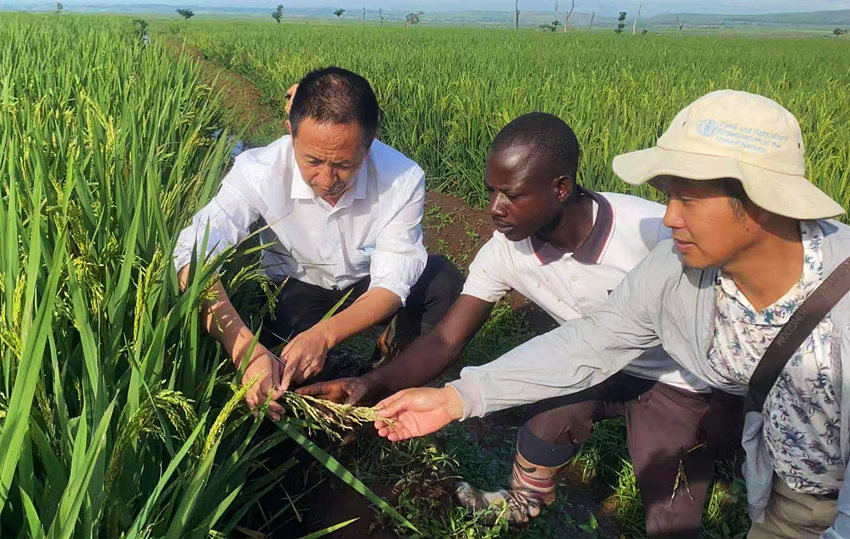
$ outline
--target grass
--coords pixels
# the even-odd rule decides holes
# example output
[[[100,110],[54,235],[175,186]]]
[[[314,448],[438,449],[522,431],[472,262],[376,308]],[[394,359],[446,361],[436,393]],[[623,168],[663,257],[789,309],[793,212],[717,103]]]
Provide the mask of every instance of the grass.
[[[176,57],[156,43],[143,47],[128,19],[110,18],[2,15],[0,29],[0,340],[0,526],[4,536],[63,537],[197,537],[232,535],[265,496],[277,490],[295,465],[296,444],[403,525],[407,521],[300,431],[327,431],[342,418],[374,419],[361,409],[341,408],[327,414],[313,402],[289,396],[287,416],[276,432],[260,434],[264,416],[253,417],[242,403],[245,389],[219,346],[203,334],[199,321],[200,306],[219,265],[240,310],[263,304],[265,283],[252,258],[230,250],[212,261],[193,259],[189,288],[180,294],[170,256],[178,232],[215,191],[229,160],[232,139],[224,127],[220,94],[202,82],[199,66],[185,54]],[[280,505],[250,533],[272,529],[296,511],[291,503]]]
[[[285,91],[309,69],[334,64],[362,73],[373,84],[384,112],[381,138],[420,163],[426,171],[429,189],[452,193],[481,207],[486,199],[482,178],[486,149],[496,132],[516,115],[537,109],[563,117],[575,130],[584,152],[579,174],[584,183],[599,190],[635,192],[649,196],[650,190],[631,190],[611,173],[610,161],[618,153],[650,146],[682,107],[707,92],[724,87],[750,91],[776,99],[798,117],[804,133],[810,179],[846,207],[850,201],[850,137],[843,128],[850,120],[850,48],[845,40],[684,35],[642,36],[599,34],[441,28],[410,28],[366,26],[276,25],[269,22],[199,21],[190,25],[156,23],[158,32],[175,32],[211,60],[252,80],[270,105],[281,108]]]

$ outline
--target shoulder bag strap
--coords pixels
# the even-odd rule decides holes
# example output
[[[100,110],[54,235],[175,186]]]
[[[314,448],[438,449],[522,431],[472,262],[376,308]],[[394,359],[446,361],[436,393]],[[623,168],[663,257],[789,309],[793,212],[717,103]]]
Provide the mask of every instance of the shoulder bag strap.
[[[765,400],[786,364],[801,345],[828,313],[850,289],[850,256],[843,261],[795,311],[770,345],[758,364],[749,382],[749,393],[758,411],[762,410]]]

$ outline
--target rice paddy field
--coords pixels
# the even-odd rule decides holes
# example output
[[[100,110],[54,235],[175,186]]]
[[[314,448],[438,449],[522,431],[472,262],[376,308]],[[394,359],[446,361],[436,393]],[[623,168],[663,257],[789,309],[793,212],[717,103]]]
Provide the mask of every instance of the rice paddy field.
[[[696,98],[715,89],[730,88],[763,94],[780,102],[798,117],[805,137],[810,178],[845,207],[850,201],[850,136],[844,127],[850,123],[850,47],[847,40],[663,35],[631,36],[577,31],[565,34],[470,29],[289,25],[277,29],[274,24],[211,22],[202,24],[172,25],[184,40],[201,51],[204,56],[252,80],[271,103],[280,104],[288,87],[308,70],[335,63],[363,74],[374,86],[385,114],[381,138],[419,162],[428,173],[431,188],[452,193],[480,206],[484,201],[482,167],[489,142],[502,126],[521,113],[538,110],[558,115],[573,127],[583,148],[581,180],[599,190],[620,191],[626,189],[609,168],[615,154],[649,146],[668,125],[675,113]]]
[[[181,295],[169,257],[179,230],[216,191],[238,138],[260,145],[283,135],[280,111],[286,89],[311,68],[334,64],[360,72],[373,83],[383,109],[382,139],[417,160],[428,173],[429,189],[457,196],[476,208],[485,202],[481,167],[489,140],[513,116],[536,109],[557,114],[573,126],[583,146],[581,181],[598,190],[625,191],[609,169],[614,154],[651,145],[680,107],[707,91],[725,87],[754,91],[776,99],[799,117],[807,146],[810,178],[846,207],[850,201],[850,44],[847,40],[696,36],[644,36],[439,28],[275,24],[256,21],[151,20],[149,43],[131,18],[0,14],[0,536],[14,537],[318,537],[350,522],[324,513],[330,499],[364,499],[360,533],[436,537],[486,537],[641,536],[642,510],[624,447],[622,423],[603,423],[578,459],[587,476],[596,477],[598,498],[582,505],[566,494],[528,529],[509,530],[448,502],[446,485],[459,475],[493,488],[508,478],[516,426],[474,420],[425,440],[390,446],[363,429],[353,444],[341,445],[332,424],[354,412],[335,415],[293,397],[286,403],[291,413],[275,427],[241,405],[243,392],[229,359],[199,325],[199,309],[218,266],[241,311],[262,312],[272,292],[254,268],[256,252],[231,250],[207,265],[195,264],[189,291]],[[746,533],[741,484],[731,463],[723,463],[704,517],[707,537],[739,537]],[[465,352],[461,363],[486,362],[531,336],[524,317],[504,304]],[[265,125],[246,125],[219,80],[203,75],[207,63],[234,73],[257,90],[256,106],[271,111]],[[362,357],[369,342],[349,343],[348,357]]]

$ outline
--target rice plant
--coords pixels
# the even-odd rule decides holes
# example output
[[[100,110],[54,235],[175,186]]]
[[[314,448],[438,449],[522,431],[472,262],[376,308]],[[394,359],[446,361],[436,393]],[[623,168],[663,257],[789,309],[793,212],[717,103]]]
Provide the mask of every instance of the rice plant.
[[[0,377],[0,527],[8,537],[198,537],[231,533],[260,497],[273,490],[295,461],[280,451],[283,440],[294,440],[402,522],[407,522],[300,432],[301,427],[326,430],[322,420],[365,413],[360,410],[341,410],[333,416],[286,417],[274,435],[255,436],[263,420],[247,412],[229,360],[213,340],[205,336],[199,323],[200,300],[223,257],[206,264],[196,259],[190,289],[180,294],[170,256],[180,227],[213,195],[229,159],[229,136],[216,136],[222,127],[220,96],[201,82],[198,66],[186,56],[175,57],[156,45],[139,42],[128,19],[3,15],[0,19]],[[260,283],[244,273],[233,272],[231,280],[245,284],[235,299],[256,304]],[[314,404],[292,398],[303,414]],[[276,519],[288,511],[284,501]]]
[[[610,162],[617,153],[643,148],[653,143],[680,109],[699,96],[717,89],[730,88],[760,93],[778,101],[798,116],[804,133],[811,179],[845,207],[850,203],[850,136],[841,128],[850,122],[850,46],[835,39],[705,36],[617,36],[612,32],[594,34],[448,28],[350,27],[331,28],[320,25],[287,25],[281,34],[271,25],[242,21],[200,22],[190,28],[180,24],[177,30],[187,43],[200,49],[206,57],[251,79],[272,103],[282,103],[287,88],[310,69],[334,63],[361,73],[372,83],[384,110],[381,138],[419,162],[428,174],[429,188],[448,192],[480,205],[486,200],[482,179],[486,149],[496,132],[514,117],[534,109],[559,115],[573,127],[584,150],[579,174],[584,183],[599,190],[624,191],[628,188],[612,174]],[[652,196],[647,188],[638,193]]]

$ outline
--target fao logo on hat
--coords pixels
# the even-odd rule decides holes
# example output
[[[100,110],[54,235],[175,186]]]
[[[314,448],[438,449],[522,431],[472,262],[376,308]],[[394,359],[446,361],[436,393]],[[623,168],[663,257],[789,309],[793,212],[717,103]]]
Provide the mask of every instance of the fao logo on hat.
[[[718,126],[716,122],[712,119],[705,119],[697,122],[696,129],[697,133],[705,137],[709,137],[713,135],[717,130]]]

